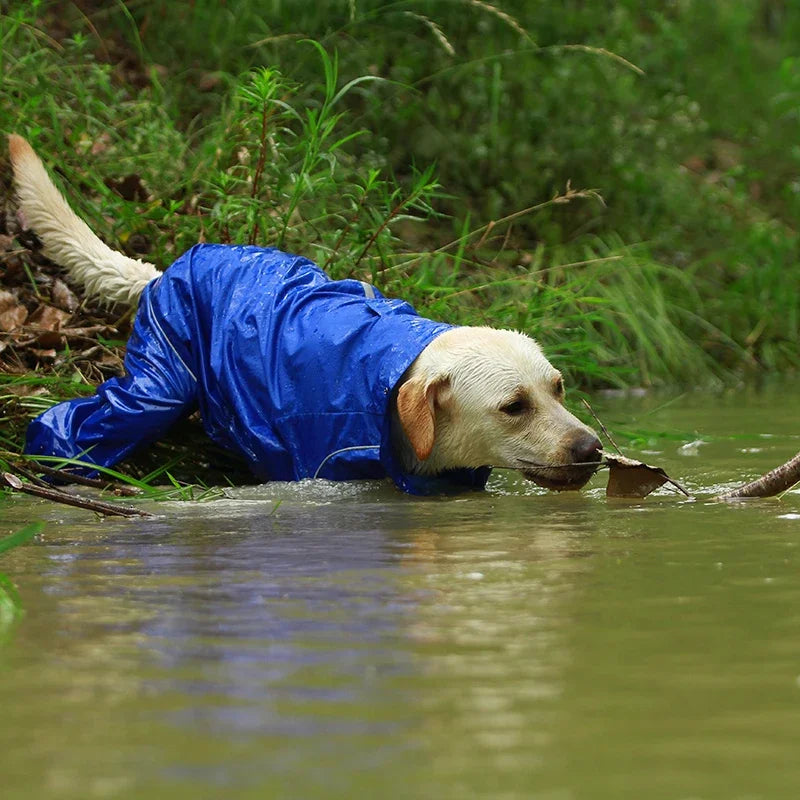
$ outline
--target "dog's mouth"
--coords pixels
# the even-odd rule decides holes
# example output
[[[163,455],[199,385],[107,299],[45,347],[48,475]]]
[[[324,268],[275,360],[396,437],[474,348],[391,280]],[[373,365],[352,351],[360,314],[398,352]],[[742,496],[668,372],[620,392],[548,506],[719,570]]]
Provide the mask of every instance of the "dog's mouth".
[[[534,465],[522,467],[521,471],[525,478],[544,488],[555,491],[572,491],[581,489],[591,478],[601,465],[600,460],[576,464],[544,466]]]

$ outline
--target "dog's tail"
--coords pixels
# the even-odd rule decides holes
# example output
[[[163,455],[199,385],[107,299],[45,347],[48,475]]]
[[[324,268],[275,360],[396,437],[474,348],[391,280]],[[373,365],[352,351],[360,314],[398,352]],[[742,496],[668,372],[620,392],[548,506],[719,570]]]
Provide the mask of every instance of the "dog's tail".
[[[9,152],[23,225],[32,229],[42,241],[44,254],[53,261],[67,269],[71,278],[84,287],[87,293],[108,302],[116,302],[134,305],[147,283],[160,274],[154,265],[128,257],[104,244],[75,213],[53,183],[41,161],[27,141],[20,136],[12,134],[9,138]]]

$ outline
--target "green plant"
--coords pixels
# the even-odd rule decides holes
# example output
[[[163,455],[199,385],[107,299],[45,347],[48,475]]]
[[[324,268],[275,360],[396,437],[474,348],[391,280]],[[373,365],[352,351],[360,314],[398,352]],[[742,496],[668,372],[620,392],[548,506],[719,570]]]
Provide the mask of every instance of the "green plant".
[[[4,574],[0,572],[0,639],[10,626],[22,613],[22,608],[19,596],[11,580]],[[44,526],[40,523],[34,523],[7,537],[0,539],[0,555],[28,541],[40,532]]]
[[[481,0],[321,3],[289,8],[246,0],[122,4],[93,3],[90,17],[52,2],[10,3],[0,17],[0,116],[6,129],[26,133],[69,185],[69,197],[104,238],[164,266],[197,241],[212,240],[277,245],[312,257],[337,277],[357,276],[411,302],[422,312],[454,323],[510,326],[535,334],[553,360],[584,390],[606,385],[716,383],[759,369],[797,368],[800,252],[793,222],[800,209],[796,42],[800,9],[760,0],[714,4],[650,2],[530,4],[509,0],[498,6]],[[0,444],[18,453],[26,419],[47,404],[89,390],[101,378],[65,347],[45,375],[3,376]],[[193,444],[167,443],[137,476],[165,480],[193,460]],[[28,267],[36,301],[46,301],[47,291]],[[563,189],[571,182],[599,192]],[[135,189],[123,197],[122,178]]]

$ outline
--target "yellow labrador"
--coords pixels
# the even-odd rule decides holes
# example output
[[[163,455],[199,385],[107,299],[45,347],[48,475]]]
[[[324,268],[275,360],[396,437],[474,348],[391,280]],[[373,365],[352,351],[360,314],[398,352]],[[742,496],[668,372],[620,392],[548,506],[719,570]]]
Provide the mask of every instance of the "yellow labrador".
[[[416,356],[388,394],[386,412],[390,434],[391,456],[400,472],[418,476],[438,476],[458,470],[499,466],[515,468],[540,485],[557,490],[581,488],[592,475],[600,460],[600,443],[595,434],[563,406],[564,386],[560,373],[549,363],[535,341],[520,333],[483,327],[454,327],[437,334]],[[8,141],[23,224],[37,233],[49,258],[67,269],[70,276],[90,294],[111,302],[135,304],[149,285],[163,275],[155,266],[126,256],[106,246],[72,210],[51,181],[39,158],[25,140],[12,134]],[[344,439],[334,442],[335,453],[351,457],[378,445],[364,445]],[[288,474],[298,477],[325,473],[296,467]],[[408,316],[409,327],[422,318]],[[294,450],[290,441],[284,447],[289,454]]]

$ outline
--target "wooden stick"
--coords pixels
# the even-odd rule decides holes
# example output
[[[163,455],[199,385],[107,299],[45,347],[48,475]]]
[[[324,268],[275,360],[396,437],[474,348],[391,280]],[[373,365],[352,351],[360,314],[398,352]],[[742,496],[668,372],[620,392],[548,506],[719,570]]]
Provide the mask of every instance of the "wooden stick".
[[[582,398],[583,403],[589,411],[600,427],[603,433],[611,444],[616,450],[619,455],[623,455],[621,450],[616,443],[605,426],[596,414],[586,399]]]
[[[32,484],[45,488],[49,488],[49,485],[43,480],[24,466],[15,463],[13,466],[14,471],[23,477],[28,479]]]
[[[738,488],[717,496],[713,499],[724,501],[744,498],[763,497],[770,497],[784,492],[800,481],[800,451],[794,457],[782,465],[763,475],[759,478]]]
[[[61,480],[68,484],[73,483],[104,490],[110,490],[121,496],[139,496],[142,492],[134,487],[124,485],[109,479],[91,478],[63,469],[55,469],[34,461],[36,472]],[[27,477],[27,468],[23,468],[18,464],[14,464],[14,469]]]
[[[11,489],[59,503],[89,510],[108,516],[135,517],[150,517],[155,516],[148,512],[134,508],[98,501],[89,500],[52,488],[44,488],[25,483],[12,473],[2,472],[0,476],[0,481]]]

